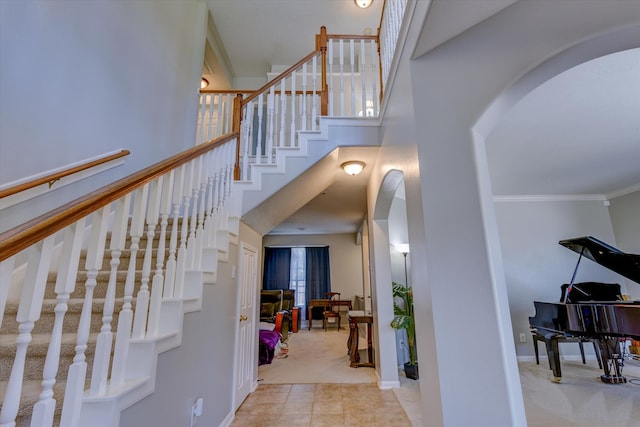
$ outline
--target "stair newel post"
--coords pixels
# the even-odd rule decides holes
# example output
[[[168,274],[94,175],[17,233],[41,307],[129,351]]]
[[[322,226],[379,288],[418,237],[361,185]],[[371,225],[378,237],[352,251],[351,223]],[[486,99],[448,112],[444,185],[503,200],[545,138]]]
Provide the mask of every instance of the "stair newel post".
[[[173,210],[172,217],[172,222],[169,245],[169,252],[167,260],[163,293],[163,298],[173,298],[174,294],[177,263],[176,259],[178,246],[178,229],[180,222],[180,212],[183,195],[183,183],[185,170],[185,166],[183,165],[176,169],[174,175],[175,180],[173,183],[171,201]]]
[[[328,114],[329,94],[327,82],[327,49],[328,39],[327,34],[326,27],[322,26],[320,30],[320,34],[317,40],[317,50],[320,50],[321,54],[321,116],[327,116]]]
[[[307,130],[307,63],[305,62],[302,67],[302,85],[301,108],[301,123],[300,130]]]
[[[129,231],[130,245],[130,256],[124,290],[124,303],[119,315],[118,320],[110,387],[117,388],[124,383],[126,374],[126,364],[131,336],[133,317],[132,305],[137,264],[137,256],[139,249],[139,242],[144,230],[144,222],[148,189],[148,185],[145,185],[135,191],[133,199],[133,209]]]
[[[109,367],[112,347],[112,337],[111,324],[113,316],[115,301],[117,274],[120,263],[120,257],[125,245],[129,211],[131,196],[127,195],[116,202],[115,212],[113,222],[109,247],[111,254],[110,267],[111,269],[105,299],[101,329],[97,339],[96,348],[92,373],[90,391],[90,395],[95,396],[106,393]]]
[[[267,141],[266,148],[265,152],[267,160],[267,164],[274,164],[273,155],[274,141],[273,137],[274,131],[274,118],[275,96],[275,86],[271,86],[270,91],[267,97]]]
[[[14,255],[0,262],[0,283],[9,284],[11,283],[11,277],[13,270],[16,256]],[[2,325],[4,314],[4,312],[7,300],[10,286],[8,285],[0,287],[0,326]]]
[[[77,426],[79,421],[82,397],[85,383],[87,366],[85,354],[87,347],[90,330],[93,301],[93,294],[96,284],[96,278],[102,266],[110,209],[110,204],[91,215],[91,228],[86,258],[85,268],[87,272],[87,279],[85,283],[85,296],[79,322],[75,352],[75,356],[68,372],[64,401],[62,411],[61,426]]]
[[[311,124],[311,130],[318,130],[317,121],[317,62],[317,55],[312,58],[312,101]]]
[[[242,94],[237,94],[233,101],[233,116],[232,129],[234,133],[240,134],[240,138],[242,138],[241,132],[242,116]],[[240,144],[237,144],[236,147],[234,169],[234,179],[239,181],[241,172],[240,169]]]
[[[152,281],[151,297],[149,313],[148,332],[148,336],[156,336],[159,332],[161,305],[164,292],[164,281],[163,270],[165,258],[166,234],[167,232],[168,218],[171,208],[173,182],[174,180],[174,169],[163,176],[159,210],[160,220],[160,232],[156,254],[156,267]]]
[[[153,243],[155,236],[155,230],[158,221],[163,177],[161,176],[149,184],[148,203],[146,214],[147,229],[146,240],[146,246],[143,261],[143,265],[141,281],[141,286],[136,297],[136,303],[132,335],[133,339],[144,339],[146,334],[149,304],[150,295],[149,286],[153,253]]]
[[[16,319],[19,324],[18,329],[18,335],[16,339],[16,351],[2,406],[0,410],[0,427],[14,427],[20,403],[26,358],[27,348],[32,339],[31,333],[36,322],[40,317],[50,263],[53,253],[55,234],[32,246],[29,252],[27,270],[22,287],[18,311]]]
[[[295,139],[296,133],[296,73],[294,70],[291,75],[291,114],[290,133],[289,138],[290,136],[290,140],[289,147],[295,147],[296,143]]]
[[[42,391],[39,396],[39,400],[34,406],[31,421],[31,426],[49,426],[53,425],[56,402],[54,398],[53,387],[56,381],[60,356],[64,317],[68,309],[67,303],[75,287],[76,282],[83,235],[85,224],[85,217],[64,230],[63,244],[60,256],[59,270],[56,279],[55,290],[56,296],[55,317],[43,370]]]
[[[180,236],[180,245],[177,254],[176,274],[175,279],[174,298],[182,298],[183,296],[186,267],[187,247],[187,240],[189,232],[189,214],[191,202],[191,193],[193,178],[193,164],[191,162],[185,164],[184,176],[182,189],[183,199],[183,209]]]

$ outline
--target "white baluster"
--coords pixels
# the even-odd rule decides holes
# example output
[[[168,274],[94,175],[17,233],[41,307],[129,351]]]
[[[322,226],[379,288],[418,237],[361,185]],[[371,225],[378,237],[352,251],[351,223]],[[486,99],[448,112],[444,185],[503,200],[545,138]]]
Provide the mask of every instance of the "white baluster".
[[[203,250],[210,248],[211,244],[212,235],[211,231],[212,225],[211,223],[213,214],[213,185],[215,180],[214,175],[215,159],[215,155],[218,150],[217,148],[206,154],[205,166],[206,164],[206,185],[204,201],[205,203],[204,225],[203,242],[202,240]],[[202,267],[210,270],[207,266],[203,265]]]
[[[243,144],[242,157],[242,180],[249,180],[249,147],[251,143],[251,137],[252,109],[252,102],[249,102],[247,106],[245,106],[242,124],[241,127],[241,140]]]
[[[195,248],[193,252],[193,260],[192,267],[196,270],[202,270],[202,252],[204,245],[204,228],[205,212],[207,181],[207,173],[206,154],[201,156],[197,159],[199,167],[198,168],[198,179],[195,190],[200,191],[196,200],[198,208],[197,213],[197,224],[195,232]]]
[[[149,183],[149,195],[146,213],[147,230],[145,254],[144,255],[141,282],[141,286],[137,294],[132,337],[134,339],[145,339],[147,324],[150,294],[149,285],[153,252],[153,242],[155,235],[155,230],[158,220],[163,176]]]
[[[260,93],[258,97],[257,106],[257,118],[256,141],[255,164],[262,164],[263,146],[263,135],[262,128],[263,114],[264,98],[263,93]]]
[[[217,136],[214,130],[214,126],[218,125],[217,124],[218,118],[215,113],[215,107],[214,109],[215,100],[217,96],[214,94],[210,94],[208,100],[209,98],[209,120],[208,127],[207,138],[204,142],[211,140]]]
[[[216,130],[215,137],[221,136],[226,133],[225,129],[226,123],[224,112],[224,98],[222,94],[217,95],[218,104],[217,102],[216,123]]]
[[[114,216],[110,242],[109,247],[111,251],[110,272],[109,280],[105,297],[101,330],[98,336],[97,341],[91,380],[90,395],[95,396],[105,394],[107,389],[108,373],[113,340],[112,336],[111,325],[115,303],[117,275],[122,251],[124,250],[128,223],[131,196],[127,195],[116,202],[116,206]]]
[[[340,86],[339,84],[340,109],[339,116],[344,118],[345,114],[345,106],[344,73],[344,40],[340,38],[339,43],[339,78]]]
[[[367,116],[366,87],[367,74],[366,63],[366,57],[365,40],[360,40],[360,47],[359,51],[360,57],[360,64],[361,86],[361,95],[360,100],[361,104],[362,114],[365,118]]]
[[[289,146],[292,147],[296,146],[295,136],[296,134],[296,107],[295,109],[296,103],[296,73],[294,70],[291,75],[291,110],[290,108],[291,113],[290,138],[290,142]]]
[[[271,85],[270,92],[267,97],[267,142],[266,149],[265,153],[267,157],[267,164],[273,164],[273,149],[274,117],[275,93],[275,87]]]
[[[311,127],[311,130],[318,130],[317,117],[317,102],[318,98],[316,94],[317,92],[317,55],[313,57],[312,64],[312,86],[313,90],[312,101]]]
[[[328,39],[328,51],[327,55],[328,65],[328,70],[327,75],[329,95],[329,116],[334,116],[334,109],[333,86],[333,60],[334,62],[333,53],[333,39]]]
[[[356,55],[354,50],[355,48],[355,40],[351,39],[349,41],[349,65],[351,65],[351,117],[356,117],[356,69],[355,65]]]
[[[178,230],[180,219],[180,211],[183,194],[183,185],[185,169],[184,164],[175,171],[175,181],[173,187],[173,193],[171,199],[173,209],[172,218],[172,226],[169,245],[169,252],[167,262],[163,295],[164,299],[173,298],[175,286],[177,264],[176,257],[178,242]]]
[[[92,215],[91,229],[85,267],[87,274],[87,279],[85,283],[85,296],[80,318],[77,335],[77,340],[75,349],[76,353],[68,372],[65,394],[65,399],[63,404],[61,425],[77,427],[79,419],[87,366],[85,354],[89,337],[93,299],[93,294],[96,284],[96,278],[102,265],[110,210],[108,205]]]
[[[84,217],[64,231],[63,245],[59,259],[59,269],[56,280],[55,289],[57,297],[57,303],[54,310],[55,316],[46,358],[43,370],[42,391],[39,396],[39,401],[34,405],[31,421],[31,426],[49,426],[53,424],[56,402],[54,398],[53,387],[56,383],[61,347],[64,317],[68,309],[67,303],[76,283],[79,260],[85,223]]]
[[[184,289],[184,281],[187,262],[186,258],[187,254],[187,241],[189,229],[189,210],[191,203],[191,193],[194,169],[193,162],[185,163],[185,173],[183,183],[183,210],[180,237],[180,244],[177,255],[177,263],[175,283],[174,294],[174,298],[182,298]]]
[[[300,130],[307,130],[307,112],[306,108],[307,100],[307,63],[305,62],[302,67],[302,90],[301,105],[302,109],[301,120],[301,125]]]
[[[126,364],[131,336],[133,317],[132,305],[137,265],[137,256],[139,249],[139,242],[144,230],[144,223],[146,207],[146,203],[148,195],[148,184],[135,191],[133,203],[133,210],[129,234],[130,238],[130,257],[125,284],[123,307],[119,315],[118,320],[110,387],[116,389],[124,383],[126,375]]]
[[[15,262],[15,255],[0,262],[0,327],[2,324],[4,311],[6,304],[11,283],[11,277],[13,269]]]
[[[49,267],[53,251],[54,235],[52,235],[30,248],[26,275],[23,283],[18,311],[16,319],[19,324],[18,329],[19,334],[16,339],[16,351],[2,406],[0,410],[0,427],[13,427],[19,410],[27,348],[32,338],[31,333],[35,323],[40,317]]]
[[[204,140],[205,119],[206,101],[206,94],[199,94],[199,104],[198,121],[196,141],[196,145],[201,144]]]
[[[376,87],[377,87],[376,83],[378,74],[376,65],[377,61],[375,60],[377,53],[376,41],[371,41],[370,44],[371,48],[372,66],[372,96],[373,110],[373,115],[377,117],[379,110],[379,102],[378,95]]]
[[[279,139],[278,146],[282,147],[286,146],[285,123],[286,125],[286,85],[285,87],[286,78],[283,78],[280,82],[280,90],[281,94],[280,99],[280,120]]]
[[[185,267],[187,269],[195,269],[196,251],[197,247],[196,240],[196,232],[198,220],[197,215],[198,217],[199,201],[199,184],[201,165],[201,158],[192,160],[193,168],[193,177],[191,183],[191,193],[192,195],[191,206],[192,204],[189,234],[187,241],[187,255]]]
[[[159,330],[161,310],[161,304],[164,292],[164,280],[163,271],[165,256],[165,249],[168,218],[171,207],[173,182],[174,180],[174,170],[163,176],[162,182],[161,199],[159,208],[160,218],[160,233],[156,255],[156,268],[152,282],[151,298],[149,311],[148,332],[148,336],[157,336]]]

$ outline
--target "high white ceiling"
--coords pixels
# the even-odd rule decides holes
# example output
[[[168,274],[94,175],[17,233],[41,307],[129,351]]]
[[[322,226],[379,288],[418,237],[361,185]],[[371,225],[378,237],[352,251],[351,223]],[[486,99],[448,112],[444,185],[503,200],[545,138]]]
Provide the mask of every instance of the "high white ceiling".
[[[563,73],[533,91],[509,112],[486,140],[487,153],[494,196],[511,196],[602,195],[612,197],[640,187],[640,48],[593,60]],[[363,34],[366,28],[375,30],[379,23],[382,0],[375,0],[370,8],[365,10],[357,8],[352,0],[207,0],[220,42],[224,46],[221,63],[237,78],[263,78],[273,65],[291,65],[313,50],[315,36],[323,24],[331,34]],[[334,231],[356,230],[353,219],[353,209],[365,211],[364,190],[365,178],[349,182],[337,181],[342,187],[326,191],[275,229],[272,233],[324,233]],[[500,3],[503,8],[514,1],[506,0]],[[330,216],[319,214],[323,212],[331,212]]]

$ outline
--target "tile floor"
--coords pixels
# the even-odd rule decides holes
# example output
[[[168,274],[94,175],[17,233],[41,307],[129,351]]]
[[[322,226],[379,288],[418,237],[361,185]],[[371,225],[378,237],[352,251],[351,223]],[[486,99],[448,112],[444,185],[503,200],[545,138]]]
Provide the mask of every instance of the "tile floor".
[[[231,426],[248,427],[267,426],[271,427],[284,426],[298,426],[321,427],[325,426],[362,427],[410,427],[412,424],[392,390],[379,390],[376,384],[368,383],[364,384],[264,384],[259,386],[255,392],[251,393],[238,410]]]

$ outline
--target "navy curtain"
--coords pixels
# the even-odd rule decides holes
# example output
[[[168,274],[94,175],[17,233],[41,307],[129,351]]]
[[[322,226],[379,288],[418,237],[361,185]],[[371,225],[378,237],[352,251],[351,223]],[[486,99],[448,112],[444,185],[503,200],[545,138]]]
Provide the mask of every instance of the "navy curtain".
[[[282,289],[289,289],[290,281],[290,270],[291,248],[273,248],[265,247],[265,254],[263,282],[263,289],[271,290]]]
[[[330,275],[329,247],[306,247],[306,296],[307,300],[324,298],[324,293],[331,291]]]

